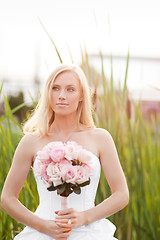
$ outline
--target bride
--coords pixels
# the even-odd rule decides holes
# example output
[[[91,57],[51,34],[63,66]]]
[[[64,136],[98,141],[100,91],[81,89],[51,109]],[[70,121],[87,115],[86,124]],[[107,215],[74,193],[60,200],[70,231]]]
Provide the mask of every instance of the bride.
[[[129,200],[129,193],[125,177],[119,160],[114,142],[110,134],[107,130],[95,127],[92,117],[92,111],[90,89],[86,78],[82,70],[77,66],[73,64],[70,65],[62,64],[54,70],[46,81],[43,91],[37,106],[31,117],[24,125],[24,135],[18,145],[13,158],[13,162],[4,185],[1,197],[1,206],[3,210],[16,220],[27,226],[13,239],[18,240],[46,240],[54,239],[85,240],[109,240],[114,239],[115,226],[106,218],[114,214],[119,211],[127,205]],[[41,178],[35,175],[40,201],[40,203],[35,213],[27,209],[18,199],[19,194],[23,186],[31,167],[35,168],[37,152],[41,150],[45,145],[51,142],[66,142],[68,141],[75,141],[90,153],[92,159],[93,173],[90,184],[84,187],[80,195],[72,193],[69,197],[69,208],[62,210],[60,208],[60,200],[56,192],[49,192]],[[101,168],[102,167],[112,193],[109,197],[99,204],[95,206],[94,202],[99,181]]]

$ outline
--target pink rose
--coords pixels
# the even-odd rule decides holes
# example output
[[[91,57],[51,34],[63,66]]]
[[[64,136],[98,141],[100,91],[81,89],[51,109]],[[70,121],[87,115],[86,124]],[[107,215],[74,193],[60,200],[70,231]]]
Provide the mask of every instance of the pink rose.
[[[44,162],[38,161],[35,168],[35,172],[37,175],[41,175],[45,168],[45,166]]]
[[[37,152],[37,156],[39,160],[44,161],[48,160],[50,157],[48,152],[43,150]]]
[[[77,172],[76,168],[69,164],[67,165],[62,167],[61,170],[61,172],[62,176],[61,174],[63,181],[64,181],[68,183],[72,183],[74,184],[76,180],[77,176]]]
[[[54,141],[49,143],[42,149],[49,151],[47,152],[49,152],[53,150],[54,149],[62,149],[64,146],[62,142],[58,141]]]
[[[62,179],[63,177],[70,167],[72,167],[72,162],[66,159],[61,160],[58,164],[57,164],[59,169],[61,173]]]
[[[67,166],[68,168],[68,165],[72,165],[72,162],[64,158],[65,159],[62,159],[58,164],[58,166],[61,170],[62,167],[66,167]]]
[[[49,163],[50,165],[50,161],[42,162],[44,161],[38,161],[36,166],[35,169],[35,173],[40,176],[41,176],[44,181],[45,182],[50,183],[48,174],[47,173],[47,168]]]
[[[65,148],[65,158],[69,160],[72,160],[77,159],[79,151],[82,149],[82,146],[78,145],[76,142],[72,141],[68,141]]]
[[[50,150],[50,155],[51,159],[55,162],[59,162],[64,158],[65,154],[64,148],[59,148],[61,149],[56,149]]]
[[[88,179],[89,181],[89,175],[84,167],[80,166],[76,166],[77,170],[77,176],[76,183],[79,184],[86,182]]]

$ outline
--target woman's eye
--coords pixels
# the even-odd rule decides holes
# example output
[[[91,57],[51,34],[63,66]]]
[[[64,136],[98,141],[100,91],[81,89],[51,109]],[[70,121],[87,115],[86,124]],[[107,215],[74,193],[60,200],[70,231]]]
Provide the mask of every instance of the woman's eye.
[[[68,88],[69,91],[74,91],[74,89],[72,88]]]
[[[53,87],[52,89],[54,90],[58,90],[58,87]]]
[[[51,88],[54,89],[52,90],[58,91],[59,89],[60,88],[55,86]],[[69,88],[66,90],[71,92],[75,90],[72,88]]]

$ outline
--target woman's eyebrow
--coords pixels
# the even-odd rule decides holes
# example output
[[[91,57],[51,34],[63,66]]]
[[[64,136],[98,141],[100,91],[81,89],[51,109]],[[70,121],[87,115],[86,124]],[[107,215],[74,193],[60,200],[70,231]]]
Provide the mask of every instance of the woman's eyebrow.
[[[75,87],[77,86],[73,84],[70,84],[66,85],[66,87],[70,87],[71,86]],[[51,86],[60,86],[60,85],[52,83],[54,84]]]

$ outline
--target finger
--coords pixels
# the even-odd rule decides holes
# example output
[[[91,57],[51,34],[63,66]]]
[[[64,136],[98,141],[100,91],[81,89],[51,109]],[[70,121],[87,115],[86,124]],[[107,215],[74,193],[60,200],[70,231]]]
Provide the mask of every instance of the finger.
[[[70,228],[64,228],[63,233],[71,233],[72,229]]]
[[[70,235],[70,233],[64,233],[62,234],[58,236],[57,236],[56,240],[67,240]]]
[[[69,219],[68,218],[64,219],[65,218],[62,219],[58,218],[60,219],[56,218],[55,221],[56,222],[64,224],[62,223],[68,223]]]
[[[71,213],[75,210],[73,208],[69,208],[67,209],[61,210],[57,212],[58,217],[60,215],[66,215]]]
[[[65,226],[68,225],[66,226],[71,227],[75,226],[76,220],[76,218],[73,218],[69,217],[71,218],[61,219],[57,219],[59,218],[55,219],[56,224],[65,224]]]
[[[62,219],[61,221],[61,219],[57,219],[57,221],[55,218],[55,222],[59,227],[59,224],[61,224],[65,226],[65,228],[67,224],[70,229],[71,222],[73,222],[72,220],[70,223],[70,221],[66,219]],[[69,221],[69,222],[68,223],[68,221]]]
[[[71,231],[73,229],[69,226],[67,226],[67,224],[62,223],[64,224],[62,224],[54,221],[57,228],[57,230],[56,228],[57,232],[62,233],[67,231]]]
[[[70,214],[62,215],[58,215],[54,218],[57,219],[67,219],[76,218],[76,215],[73,213],[68,213]]]
[[[66,236],[58,238],[55,239],[57,240],[67,240],[69,236],[70,235],[66,235]]]
[[[55,221],[63,223],[69,223],[70,225],[70,220],[72,222],[73,221],[77,218],[75,216],[74,218],[71,214],[70,216],[62,217],[64,218],[60,217],[61,218],[56,217],[55,220]]]
[[[66,226],[70,228],[72,223],[73,223],[73,220],[69,219],[71,220],[67,219],[59,219],[55,220],[55,222],[59,227],[61,223],[61,228],[62,226],[62,225],[66,227]]]
[[[71,235],[71,229],[70,231],[66,231],[66,230],[62,232],[57,234],[57,237],[61,238],[64,237],[69,237],[70,233]]]
[[[55,221],[56,223],[59,227],[63,227],[68,228],[66,227],[73,229],[71,228],[75,227],[76,222],[76,218],[74,221],[74,219],[69,219],[71,220],[70,224],[67,219],[67,221],[65,220],[62,221],[60,220]]]
[[[61,234],[66,233],[70,234],[72,230],[71,228],[61,228],[62,231],[58,233]]]
[[[57,222],[55,223],[59,226],[57,227],[68,229],[72,230],[71,229],[71,224],[65,223]]]

